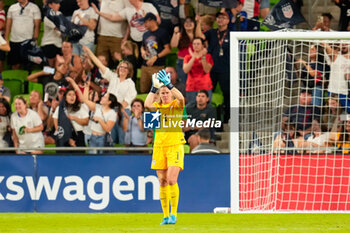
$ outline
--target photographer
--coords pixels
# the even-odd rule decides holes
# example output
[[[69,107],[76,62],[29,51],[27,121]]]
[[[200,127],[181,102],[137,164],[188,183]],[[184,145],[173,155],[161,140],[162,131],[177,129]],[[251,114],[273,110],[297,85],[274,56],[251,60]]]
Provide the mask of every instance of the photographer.
[[[313,30],[322,31],[335,31],[330,28],[331,24],[331,19],[332,21],[333,17],[330,13],[322,13],[322,15],[317,17],[319,18],[318,19],[315,26],[311,29]]]

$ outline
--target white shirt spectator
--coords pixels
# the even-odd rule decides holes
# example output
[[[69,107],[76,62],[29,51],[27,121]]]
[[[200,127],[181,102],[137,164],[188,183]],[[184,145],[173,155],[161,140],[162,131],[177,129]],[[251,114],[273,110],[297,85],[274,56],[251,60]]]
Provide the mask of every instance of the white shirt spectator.
[[[112,109],[106,113],[103,113],[102,111],[102,107],[100,104],[96,104],[95,107],[95,112],[94,116],[101,118],[105,122],[111,121],[116,122],[117,116],[116,112]],[[93,121],[91,124],[91,130],[100,133],[106,133],[106,131],[102,128],[101,124]]]
[[[80,119],[84,119],[89,117],[88,110],[87,106],[85,105],[81,105],[80,109],[78,111],[74,112],[68,112],[69,115],[75,116],[79,118]],[[76,131],[83,131],[84,127],[85,126],[78,124],[75,120],[71,121],[74,129]],[[59,111],[59,106],[58,106],[55,111],[53,115],[54,120],[55,119],[58,119]]]
[[[113,22],[104,18],[105,17],[100,17],[98,28],[98,34],[104,36],[109,36],[123,38],[126,32],[127,23],[125,22]],[[105,13],[114,14],[115,14],[123,10],[127,5],[127,4],[130,5],[128,0],[100,0],[101,4],[100,11]]]
[[[142,37],[145,31],[147,31],[143,24],[142,24],[138,21],[139,19],[144,17],[146,14],[150,12],[154,14],[154,15],[158,15],[158,13],[155,7],[150,3],[146,3],[142,2],[142,7],[137,12],[135,7],[128,7],[119,12],[119,15],[128,21],[130,28],[130,37],[135,41],[140,42],[142,41]]]
[[[16,112],[12,114],[11,119],[11,127],[16,133],[18,137],[19,145],[20,148],[37,148],[44,147],[44,138],[42,132],[29,133],[19,134],[20,128],[24,126],[27,128],[33,128],[41,125],[42,121],[38,113],[30,109],[27,109],[27,113],[25,117],[20,117],[18,113]]]
[[[348,81],[345,77],[346,74],[350,74],[350,59],[347,58],[343,55],[339,54],[336,59],[335,61],[331,62],[329,58],[327,59],[330,64],[330,73],[328,91],[332,93],[339,94],[348,95]],[[326,57],[328,56],[326,53]]]
[[[308,142],[316,144],[320,146],[321,147],[327,147],[326,152],[327,153],[331,153],[333,149],[330,147],[326,146],[330,140],[330,132],[327,132],[323,133],[319,136],[311,135],[307,140]]]
[[[77,15],[80,14],[80,16],[86,19],[87,20],[93,19],[97,21],[98,20],[98,16],[92,7],[87,8],[89,9],[83,10],[81,9],[75,10],[72,16],[72,22],[79,25],[80,23],[81,25],[81,21]],[[95,39],[95,35],[94,30],[92,30],[88,29],[85,34],[79,42],[81,44],[86,44],[93,43]]]
[[[3,140],[3,138],[7,131],[7,127],[10,126],[10,120],[8,116],[0,116],[0,148],[8,147],[8,143],[7,142]]]
[[[63,47],[62,46],[62,40],[61,33],[57,28],[56,30],[56,25],[50,20],[46,17],[44,17],[44,33],[42,39],[41,46],[50,45],[52,44],[59,48]],[[61,14],[62,13],[58,12],[57,15]]]
[[[12,18],[11,34],[10,41],[18,43],[18,42],[22,42],[26,40],[32,39],[34,34],[34,20],[41,20],[41,15],[39,7],[33,3],[29,2],[28,3],[23,9],[18,2],[10,6],[7,16],[8,19]]]
[[[130,105],[132,101],[136,98],[137,92],[135,87],[135,83],[133,82],[131,78],[128,78],[122,82],[120,82],[120,79],[117,73],[113,72],[109,69],[107,68],[105,72],[102,76],[104,78],[109,81],[109,85],[107,91],[108,92],[114,94],[117,98],[118,102],[122,104],[123,101],[126,101],[128,104],[127,109],[130,109],[131,107]]]

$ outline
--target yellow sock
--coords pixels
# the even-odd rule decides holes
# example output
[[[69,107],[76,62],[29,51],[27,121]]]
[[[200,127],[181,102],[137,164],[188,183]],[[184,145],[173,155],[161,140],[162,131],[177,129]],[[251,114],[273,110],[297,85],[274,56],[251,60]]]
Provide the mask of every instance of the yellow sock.
[[[177,183],[173,185],[169,185],[170,189],[170,198],[171,210],[171,214],[177,216],[177,211],[179,199],[179,187]]]
[[[163,212],[164,218],[169,216],[169,185],[165,186],[160,186],[160,200]]]

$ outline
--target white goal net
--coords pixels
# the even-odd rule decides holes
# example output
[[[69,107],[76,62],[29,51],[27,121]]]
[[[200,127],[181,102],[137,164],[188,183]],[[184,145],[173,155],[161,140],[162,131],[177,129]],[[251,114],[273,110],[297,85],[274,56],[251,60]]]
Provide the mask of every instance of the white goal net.
[[[350,79],[350,35],[339,32],[324,33],[320,32],[281,32],[251,33],[231,33],[231,118],[231,208],[232,212],[281,211],[350,211],[350,116],[350,107],[348,83]]]

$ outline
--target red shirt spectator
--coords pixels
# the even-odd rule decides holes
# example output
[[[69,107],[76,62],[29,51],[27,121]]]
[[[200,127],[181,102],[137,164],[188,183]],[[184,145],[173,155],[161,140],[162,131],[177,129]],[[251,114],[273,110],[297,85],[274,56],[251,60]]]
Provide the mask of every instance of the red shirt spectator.
[[[202,89],[209,90],[211,90],[213,86],[212,87],[212,82],[210,76],[210,72],[206,73],[204,70],[202,63],[202,57],[196,57],[192,66],[191,70],[189,71],[186,86],[186,91],[198,91]],[[209,64],[214,65],[213,60],[211,55],[206,53],[205,58],[205,59]],[[192,56],[190,55],[186,55],[184,59],[184,63],[187,64],[191,60]]]
[[[212,87],[213,89],[212,81],[210,76],[210,72],[212,68],[214,63],[211,55],[207,53],[207,49],[204,46],[204,42],[201,37],[194,38],[192,43],[193,45],[193,50],[189,49],[190,54],[185,56],[183,66],[183,71],[188,75],[186,85],[186,95],[188,103],[194,102],[198,91],[203,89],[209,92],[209,96],[211,99]]]

